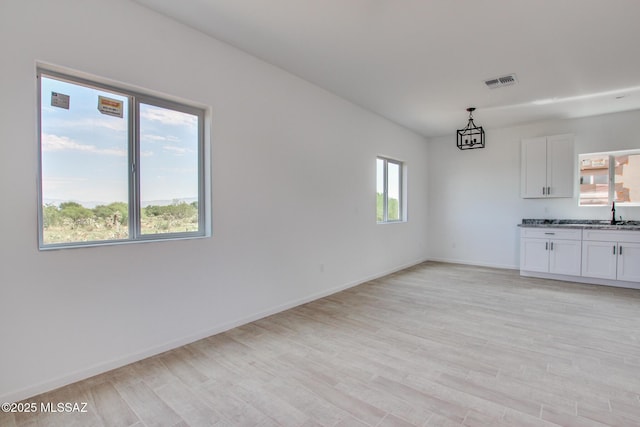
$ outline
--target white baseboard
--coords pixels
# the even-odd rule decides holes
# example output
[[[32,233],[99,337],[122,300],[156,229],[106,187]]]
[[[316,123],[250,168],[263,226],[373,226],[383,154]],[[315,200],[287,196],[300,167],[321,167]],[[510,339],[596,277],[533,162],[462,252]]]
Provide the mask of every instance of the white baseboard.
[[[492,263],[488,263],[480,262],[458,259],[445,258],[435,257],[431,257],[427,260],[431,261],[447,263],[468,265],[484,267],[513,270],[519,270],[519,265],[512,265]]]
[[[622,281],[606,279],[594,278],[579,276],[572,276],[530,271],[520,271],[520,275],[526,277],[531,277],[547,279],[560,280],[570,282],[617,287],[633,289],[640,289],[640,283]]]
[[[0,402],[17,402],[97,375],[191,343],[210,336],[215,335],[246,324],[324,297],[375,279],[397,272],[429,260],[425,258],[403,265],[322,291],[303,298],[297,299],[245,317],[220,324],[212,328],[175,340],[115,359],[103,362],[18,390],[0,396]]]

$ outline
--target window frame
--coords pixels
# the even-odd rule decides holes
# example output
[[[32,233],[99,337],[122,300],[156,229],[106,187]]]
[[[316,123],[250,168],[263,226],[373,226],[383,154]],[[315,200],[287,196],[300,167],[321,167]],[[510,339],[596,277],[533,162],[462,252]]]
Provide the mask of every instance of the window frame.
[[[377,220],[377,213],[376,218],[378,224],[385,224],[406,222],[405,211],[405,187],[404,183],[405,179],[405,165],[403,161],[377,155],[376,160],[383,160],[383,219],[380,221]],[[389,180],[388,174],[389,164],[397,165],[399,169],[398,177],[399,181],[398,186],[398,219],[389,219]]]
[[[99,78],[85,78],[73,73],[61,72],[45,67],[38,66],[36,70],[37,86],[37,132],[38,172],[37,181],[38,203],[38,244],[40,250],[111,245],[158,241],[188,239],[208,237],[210,233],[208,225],[209,210],[206,195],[207,184],[205,179],[208,175],[205,154],[208,150],[205,140],[205,131],[207,112],[205,108],[128,88],[101,82]],[[44,243],[44,202],[42,166],[43,159],[42,128],[42,76],[75,85],[109,92],[127,99],[128,117],[124,117],[127,123],[128,205],[128,238],[107,240],[100,240],[53,243]],[[197,127],[198,207],[198,231],[158,233],[143,233],[141,224],[142,210],[140,195],[141,134],[140,123],[140,104],[172,110],[196,116],[198,121]]]

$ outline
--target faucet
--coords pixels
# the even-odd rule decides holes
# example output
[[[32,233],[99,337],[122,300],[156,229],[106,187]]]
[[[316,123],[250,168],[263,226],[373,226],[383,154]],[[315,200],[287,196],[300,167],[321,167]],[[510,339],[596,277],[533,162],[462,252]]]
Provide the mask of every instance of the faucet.
[[[616,214],[615,207],[615,201],[612,202],[612,207],[611,212],[612,210],[612,216],[610,224],[613,225],[617,224],[616,223],[616,218],[615,212]]]

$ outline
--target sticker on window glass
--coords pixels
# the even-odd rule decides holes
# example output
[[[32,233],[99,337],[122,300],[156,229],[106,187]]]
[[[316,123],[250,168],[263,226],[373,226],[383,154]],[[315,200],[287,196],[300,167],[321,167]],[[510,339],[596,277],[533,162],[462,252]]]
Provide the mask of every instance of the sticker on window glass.
[[[63,94],[55,92],[51,92],[51,106],[62,108],[68,110],[70,105],[70,96],[68,95]]]
[[[123,101],[102,96],[98,96],[98,110],[103,114],[123,118]]]

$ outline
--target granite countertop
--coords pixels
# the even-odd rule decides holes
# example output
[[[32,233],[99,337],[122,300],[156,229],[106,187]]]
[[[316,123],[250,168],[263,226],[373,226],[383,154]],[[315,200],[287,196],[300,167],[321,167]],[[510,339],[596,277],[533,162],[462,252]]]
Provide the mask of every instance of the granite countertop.
[[[583,220],[561,219],[523,219],[521,224],[518,224],[519,227],[532,228],[568,228],[591,229],[614,230],[625,230],[640,231],[640,221],[634,221],[630,220],[624,221],[618,221],[617,224],[613,225],[607,220]]]

